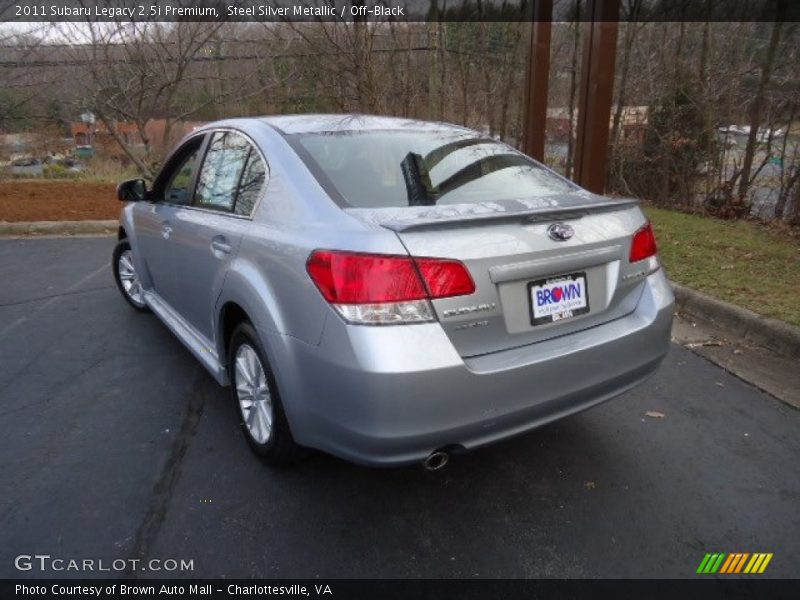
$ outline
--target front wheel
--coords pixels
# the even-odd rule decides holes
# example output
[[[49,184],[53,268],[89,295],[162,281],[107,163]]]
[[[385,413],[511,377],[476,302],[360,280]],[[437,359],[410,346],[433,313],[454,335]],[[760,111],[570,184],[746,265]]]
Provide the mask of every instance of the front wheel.
[[[274,376],[256,332],[252,325],[245,322],[237,326],[232,335],[228,351],[228,369],[233,399],[238,406],[242,421],[241,426],[244,434],[252,450],[266,462],[273,465],[281,465],[293,462],[305,454],[305,449],[295,443],[286,419]]]
[[[127,239],[122,239],[117,244],[113,252],[112,266],[116,283],[120,292],[127,302],[134,308],[139,311],[146,311],[148,308],[144,300],[144,291],[138,274],[135,268],[132,249]]]

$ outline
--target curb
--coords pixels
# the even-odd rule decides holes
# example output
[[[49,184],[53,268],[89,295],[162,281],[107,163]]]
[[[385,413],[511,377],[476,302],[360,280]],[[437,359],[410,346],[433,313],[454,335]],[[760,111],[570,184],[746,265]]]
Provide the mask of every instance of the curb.
[[[85,221],[48,221],[26,222],[0,222],[0,235],[22,236],[27,235],[64,235],[87,234],[112,234],[118,229],[118,220],[87,220]]]
[[[728,332],[733,338],[742,339],[771,350],[790,359],[800,360],[800,328],[775,319],[759,315],[749,310],[709,296],[671,281],[676,299],[676,309],[684,315],[713,324]]]

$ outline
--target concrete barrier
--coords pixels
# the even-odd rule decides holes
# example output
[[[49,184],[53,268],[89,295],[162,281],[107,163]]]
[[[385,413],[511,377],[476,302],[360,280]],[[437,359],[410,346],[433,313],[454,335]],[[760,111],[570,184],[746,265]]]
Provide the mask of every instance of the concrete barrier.
[[[741,339],[766,348],[790,359],[800,360],[800,328],[775,319],[759,315],[749,310],[715,298],[673,282],[677,308],[680,313],[688,317],[713,324],[725,330],[731,338]]]
[[[31,235],[75,235],[98,234],[114,234],[118,229],[118,220],[86,220],[84,221],[49,221],[27,222],[0,222],[0,235],[12,236]]]

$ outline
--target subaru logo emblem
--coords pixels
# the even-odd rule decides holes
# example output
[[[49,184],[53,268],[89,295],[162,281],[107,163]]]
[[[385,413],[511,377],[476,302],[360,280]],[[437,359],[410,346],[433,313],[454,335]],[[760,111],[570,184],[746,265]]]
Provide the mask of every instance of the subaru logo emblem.
[[[574,233],[574,229],[570,225],[562,223],[554,223],[548,227],[547,232],[550,238],[555,241],[566,241],[573,237]]]

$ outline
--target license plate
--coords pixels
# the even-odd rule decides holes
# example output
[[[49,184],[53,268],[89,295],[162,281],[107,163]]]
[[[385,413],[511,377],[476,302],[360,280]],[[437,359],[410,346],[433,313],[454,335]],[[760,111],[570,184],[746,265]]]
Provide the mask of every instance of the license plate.
[[[531,304],[531,322],[533,326],[564,320],[589,312],[588,292],[586,284],[586,275],[584,271],[535,281],[528,283],[529,296]]]

